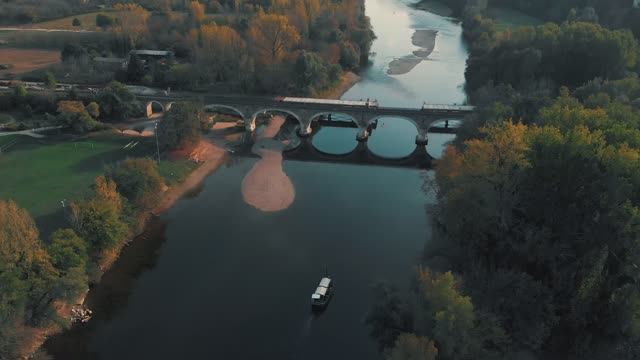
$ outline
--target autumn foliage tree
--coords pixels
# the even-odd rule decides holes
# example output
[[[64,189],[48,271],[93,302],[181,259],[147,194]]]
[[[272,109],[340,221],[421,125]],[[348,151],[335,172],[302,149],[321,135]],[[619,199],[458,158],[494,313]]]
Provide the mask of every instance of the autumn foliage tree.
[[[132,3],[119,3],[114,5],[114,9],[119,12],[117,26],[113,29],[127,41],[129,47],[135,47],[148,31],[147,23],[151,13],[138,4]]]
[[[220,25],[203,25],[199,32],[193,30],[191,37],[192,50],[197,63],[207,71],[217,81],[227,81],[238,79],[242,76],[241,72],[246,72],[249,59],[246,45],[244,40],[236,30],[228,26]]]
[[[300,40],[300,35],[297,29],[289,23],[288,17],[281,15],[264,13],[260,11],[250,24],[248,32],[252,44],[260,62],[264,64],[273,64],[282,60],[286,53],[292,49]]]

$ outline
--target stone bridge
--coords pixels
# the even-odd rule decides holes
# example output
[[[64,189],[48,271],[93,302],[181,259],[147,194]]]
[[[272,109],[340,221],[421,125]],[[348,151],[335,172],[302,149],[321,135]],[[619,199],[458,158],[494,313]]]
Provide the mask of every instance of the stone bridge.
[[[427,134],[433,123],[441,121],[456,120],[462,119],[474,110],[474,106],[450,105],[430,105],[424,104],[419,108],[381,107],[376,100],[357,101],[286,97],[278,97],[274,98],[262,97],[207,95],[194,95],[177,98],[138,96],[147,101],[148,112],[153,113],[153,103],[160,104],[161,111],[166,111],[175,101],[184,100],[196,101],[202,104],[206,112],[218,112],[222,111],[235,114],[244,120],[247,131],[253,132],[256,127],[256,119],[260,114],[277,113],[287,114],[299,122],[299,136],[309,136],[312,132],[312,122],[329,117],[332,114],[342,114],[348,116],[359,129],[357,137],[358,141],[366,141],[370,133],[371,127],[379,118],[388,117],[405,119],[413,124],[417,130],[416,144],[426,145],[428,141]]]

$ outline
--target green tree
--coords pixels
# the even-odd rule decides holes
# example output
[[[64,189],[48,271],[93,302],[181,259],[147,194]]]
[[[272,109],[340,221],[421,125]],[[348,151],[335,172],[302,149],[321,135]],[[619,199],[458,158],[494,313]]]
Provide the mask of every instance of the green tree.
[[[349,42],[343,41],[340,46],[340,65],[345,69],[355,69],[359,67],[360,59],[360,54],[358,49]]]
[[[147,158],[141,158],[139,159],[127,159],[109,168],[107,172],[109,177],[117,184],[117,189],[127,199],[142,209],[149,209],[158,203],[159,196],[164,186],[164,182],[157,168],[156,162]]]
[[[89,115],[93,118],[97,120],[99,118],[100,114],[100,110],[99,105],[95,102],[90,102],[86,107],[86,109]]]
[[[94,196],[75,202],[71,204],[71,222],[75,231],[88,241],[91,246],[91,249],[97,252],[114,247],[123,241],[128,233],[128,227],[124,220],[122,215],[123,205],[119,194],[115,190],[116,186],[114,182],[99,176],[96,180],[96,192]]]
[[[294,72],[296,79],[297,88],[305,95],[311,95],[315,93],[316,89],[321,90],[326,88],[339,79],[341,70],[325,62],[321,57],[314,53],[304,51],[300,53],[294,67]]]
[[[402,333],[410,330],[410,313],[407,308],[407,305],[399,295],[397,289],[385,283],[378,283],[373,288],[373,294],[374,304],[367,314],[365,321],[370,329],[370,336],[375,339],[378,345],[380,351],[393,347],[399,335]]]
[[[57,82],[55,76],[52,72],[48,71],[45,73],[44,82],[45,86],[49,89],[55,89],[56,85],[57,87]]]
[[[58,103],[58,115],[57,117],[58,121],[72,128],[76,133],[84,133],[96,130],[102,125],[92,118],[81,101],[77,101],[63,100]]]
[[[106,29],[114,25],[115,22],[113,18],[107,15],[100,13],[96,15],[96,24],[97,26],[103,28],[101,29]]]
[[[52,259],[53,264],[59,269],[65,271],[71,268],[78,267],[84,269],[88,260],[87,249],[87,245],[84,240],[77,235],[72,229],[58,229],[53,233],[51,243],[49,246],[48,251]]]
[[[54,292],[56,298],[63,299],[69,301],[76,300],[78,296],[88,291],[88,276],[84,267],[71,267],[66,270],[55,283]]]
[[[434,342],[424,337],[419,337],[414,334],[408,334],[404,333],[398,337],[392,350],[387,354],[386,359],[389,360],[436,360],[438,355],[438,350],[435,345]]]
[[[104,116],[114,119],[120,120],[125,119],[134,114],[138,105],[134,95],[121,83],[113,81],[103,88],[98,95],[98,102],[100,106],[101,112]]]
[[[8,307],[14,306],[8,313],[0,314],[10,321],[25,322],[31,325],[44,325],[54,316],[51,305],[55,295],[53,289],[58,273],[51,263],[50,258],[40,242],[38,231],[33,220],[26,210],[19,208],[14,201],[0,201],[0,276],[7,282],[7,286],[16,286],[14,290],[8,290],[7,297],[2,300],[5,312]]]
[[[427,269],[420,269],[418,278],[419,286],[416,327],[419,333],[431,335],[438,344],[438,348],[446,358],[457,359],[464,359],[475,353],[477,345],[473,333],[475,318],[474,308],[470,298],[461,294],[452,273],[448,272],[441,274],[433,273]]]
[[[78,18],[74,18],[72,21],[72,26],[77,27],[81,26],[81,22]]]
[[[201,136],[201,130],[200,111],[198,106],[193,103],[182,102],[174,104],[164,118],[158,125],[158,133],[159,143],[162,148],[172,150],[195,145],[199,140]]]

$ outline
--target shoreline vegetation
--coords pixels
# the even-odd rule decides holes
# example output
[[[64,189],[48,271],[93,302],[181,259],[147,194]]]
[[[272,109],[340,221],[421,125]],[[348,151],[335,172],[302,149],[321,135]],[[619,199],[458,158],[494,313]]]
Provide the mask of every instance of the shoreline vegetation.
[[[425,11],[430,12],[437,15],[445,17],[451,17],[453,14],[453,10],[445,4],[439,1],[435,0],[423,0],[416,3],[411,6],[416,9]]]

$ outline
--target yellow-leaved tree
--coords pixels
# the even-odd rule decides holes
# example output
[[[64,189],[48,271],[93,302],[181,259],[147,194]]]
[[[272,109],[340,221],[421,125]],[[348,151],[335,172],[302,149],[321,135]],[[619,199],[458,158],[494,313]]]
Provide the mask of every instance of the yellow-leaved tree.
[[[298,31],[294,26],[290,24],[286,16],[274,14],[267,14],[260,10],[257,15],[251,22],[248,32],[251,44],[255,50],[258,57],[258,61],[264,64],[273,64],[279,62],[300,40],[300,35]]]
[[[147,23],[151,13],[141,6],[133,3],[119,3],[114,5],[114,9],[118,11],[119,25],[113,29],[129,42],[129,46],[134,47],[144,36],[147,33],[148,29]]]

